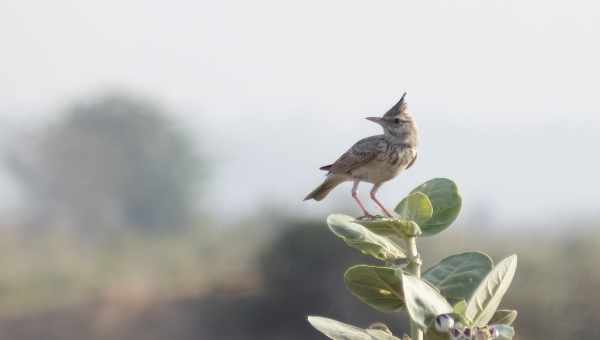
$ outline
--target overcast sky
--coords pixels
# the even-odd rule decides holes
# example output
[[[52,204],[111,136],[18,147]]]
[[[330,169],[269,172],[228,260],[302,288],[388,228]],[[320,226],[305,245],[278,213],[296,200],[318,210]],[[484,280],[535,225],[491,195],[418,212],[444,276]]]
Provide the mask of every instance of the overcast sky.
[[[383,113],[407,90],[409,107],[423,132],[418,162],[406,174],[382,187],[381,197],[390,207],[411,188],[430,177],[452,177],[463,191],[465,215],[485,214],[504,222],[598,217],[599,190],[600,88],[600,6],[597,1],[514,0],[448,1],[340,1],[336,0],[270,1],[225,0],[213,1],[4,1],[0,2],[0,124],[5,126],[0,144],[6,141],[6,135],[56,118],[61,108],[72,100],[107,89],[123,88],[158,98],[204,141],[203,146],[215,160],[215,179],[206,198],[216,212],[237,218],[272,203],[296,214],[324,215],[335,206],[347,206],[350,213],[358,213],[349,196],[350,186],[343,186],[323,203],[301,203],[301,198],[324,178],[317,168],[334,160],[356,140],[380,131],[363,117]],[[13,207],[10,179],[0,175],[0,206]]]

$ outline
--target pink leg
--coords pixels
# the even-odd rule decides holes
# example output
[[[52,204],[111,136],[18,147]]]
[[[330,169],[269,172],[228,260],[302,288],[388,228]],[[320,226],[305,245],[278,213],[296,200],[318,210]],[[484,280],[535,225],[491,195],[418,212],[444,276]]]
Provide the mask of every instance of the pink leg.
[[[364,215],[363,217],[373,217],[366,209],[358,197],[358,186],[360,182],[361,181],[354,181],[354,184],[352,190],[352,196],[358,204]]]
[[[381,185],[381,183],[379,183],[374,185],[370,193],[370,196],[373,201],[378,205],[387,217],[393,217],[393,215],[389,212],[388,211],[378,199],[377,200],[376,193],[377,191]]]

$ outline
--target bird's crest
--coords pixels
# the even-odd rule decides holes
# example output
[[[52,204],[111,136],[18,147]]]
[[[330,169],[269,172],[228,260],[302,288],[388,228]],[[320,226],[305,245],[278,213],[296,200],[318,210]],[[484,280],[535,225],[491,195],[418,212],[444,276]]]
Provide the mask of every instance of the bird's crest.
[[[407,105],[405,101],[406,92],[404,92],[400,100],[390,109],[385,113],[384,117],[396,116],[397,115],[405,112],[407,108]]]

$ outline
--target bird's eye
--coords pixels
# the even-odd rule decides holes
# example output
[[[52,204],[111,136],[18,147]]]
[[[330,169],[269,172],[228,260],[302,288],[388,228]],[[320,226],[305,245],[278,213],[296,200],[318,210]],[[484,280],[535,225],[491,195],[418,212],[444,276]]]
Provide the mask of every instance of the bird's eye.
[[[394,121],[395,124],[399,124],[400,123],[400,119],[399,118],[395,118]]]

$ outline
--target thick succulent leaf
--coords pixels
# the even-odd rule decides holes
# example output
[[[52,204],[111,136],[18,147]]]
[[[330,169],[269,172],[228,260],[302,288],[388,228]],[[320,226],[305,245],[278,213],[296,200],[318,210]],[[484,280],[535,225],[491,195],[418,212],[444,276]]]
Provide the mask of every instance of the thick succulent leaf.
[[[420,192],[413,192],[399,203],[395,210],[399,214],[400,219],[404,220],[413,221],[419,225],[423,224],[431,218],[433,213],[433,208],[431,202],[428,197],[424,194]]]
[[[308,321],[313,327],[331,339],[366,340],[371,340],[371,338],[364,329],[340,322],[332,319],[315,316],[309,316]]]
[[[375,329],[366,329],[366,332],[371,336],[373,340],[401,340],[397,337],[393,336],[393,335],[381,330]]]
[[[517,265],[517,255],[512,255],[503,260],[495,266],[477,288],[469,300],[465,313],[467,318],[472,321],[473,326],[485,326],[491,320],[499,305],[502,298],[508,289],[511,283],[515,273]]]
[[[438,288],[443,296],[454,301],[463,299],[468,300],[472,294],[493,267],[493,262],[487,255],[477,252],[467,252],[451,256],[444,259],[434,266],[429,269],[421,276],[426,280],[433,285]]]
[[[402,284],[406,308],[413,322],[417,323],[421,328],[425,330],[435,317],[441,314],[453,313],[453,308],[439,292],[425,281],[411,275],[400,273],[402,277]]]
[[[419,224],[424,236],[428,236],[436,234],[447,228],[456,218],[460,211],[462,200],[455,183],[449,179],[443,178],[435,178],[415,188],[410,194],[418,192],[425,194],[429,199],[433,208],[432,217],[425,222]],[[396,211],[400,209],[401,202]]]
[[[515,310],[497,310],[489,322],[491,324],[500,324],[511,325],[516,319],[519,313]]]
[[[386,324],[379,322],[375,322],[368,327],[367,330],[377,330],[385,332],[388,334],[392,334],[391,330],[389,328]]]
[[[396,337],[381,330],[369,329],[364,329],[337,321],[332,319],[316,316],[309,316],[308,320],[311,325],[325,335],[331,339],[338,340],[401,340]]]
[[[455,321],[460,321],[464,324],[469,324],[469,323],[466,319],[465,313],[467,309],[467,301],[463,300],[458,301],[460,302],[455,303],[452,307],[452,313],[455,317]]]
[[[515,334],[514,328],[511,326],[502,324],[500,325],[493,325],[493,327],[497,329],[499,334],[495,339],[496,340],[512,340]]]
[[[422,235],[422,233],[419,227],[415,222],[401,219],[385,218],[377,218],[379,219],[367,220],[355,220],[355,222],[365,227],[378,235],[387,236],[395,236],[401,238],[403,238]]]
[[[346,285],[353,294],[365,303],[380,311],[387,312],[392,312],[400,310],[404,305],[404,299],[402,291],[402,284],[401,280],[396,274],[396,270],[391,268],[366,265],[357,265],[348,269],[344,275],[344,280]]]
[[[464,315],[465,313],[467,304],[465,300],[460,300],[460,301],[454,304],[453,307],[453,313],[460,315]]]
[[[376,234],[361,225],[353,222],[354,218],[346,215],[334,214],[327,217],[327,222],[331,231],[337,236],[343,239],[347,245],[357,249],[366,255],[369,255],[383,261],[394,261],[406,258],[406,255],[402,249],[388,238]]]

